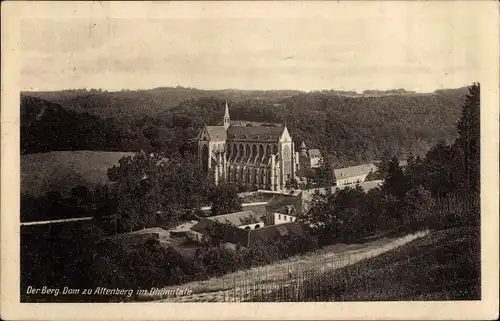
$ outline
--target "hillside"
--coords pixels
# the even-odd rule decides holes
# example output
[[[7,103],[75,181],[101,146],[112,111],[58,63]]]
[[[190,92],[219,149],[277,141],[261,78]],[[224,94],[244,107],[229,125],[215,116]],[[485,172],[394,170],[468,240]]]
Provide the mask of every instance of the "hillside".
[[[411,153],[422,155],[440,140],[450,142],[456,135],[456,123],[467,94],[467,88],[449,89],[423,94],[396,91],[379,93],[353,94],[326,91],[305,93],[296,91],[240,91],[236,90],[208,91],[186,88],[160,88],[144,91],[103,92],[71,91],[44,93],[28,93],[51,101],[22,95],[21,109],[36,110],[22,114],[22,149],[24,153],[43,152],[58,150],[75,150],[136,151],[140,150],[172,152],[197,151],[190,141],[204,124],[220,124],[224,111],[225,99],[229,102],[231,119],[271,123],[286,123],[297,144],[304,140],[310,148],[319,148],[335,167],[347,166],[381,158],[385,154],[393,153],[403,160]],[[40,114],[39,110],[53,110]]]
[[[112,120],[105,120],[97,116],[86,113],[80,113],[66,109],[55,103],[34,97],[21,95],[20,110],[20,116],[21,154],[52,151],[77,150],[104,150],[108,151],[135,150],[137,141],[125,129],[118,126]]]
[[[230,101],[231,120],[250,120],[273,123],[286,123],[297,144],[304,140],[309,147],[319,148],[323,154],[328,154],[336,166],[357,164],[381,157],[385,153],[393,151],[403,160],[409,153],[423,154],[440,140],[451,141],[456,134],[456,123],[467,94],[467,87],[426,94],[409,94],[401,95],[346,97],[333,92],[323,92],[303,93],[282,99],[275,103],[263,101]],[[216,124],[222,119],[225,101],[212,97],[188,100],[169,110],[161,113],[157,118],[166,120],[173,117],[186,117],[199,123]]]
[[[473,228],[468,227],[434,231],[429,235],[392,251],[379,256],[317,277],[308,281],[311,285],[321,280],[333,280],[323,287],[321,296],[327,301],[371,301],[412,300],[481,300],[481,275],[480,244],[479,231]],[[314,300],[315,293],[310,293],[305,301]]]
[[[300,91],[290,90],[250,91],[230,89],[222,90],[202,90],[193,88],[175,87],[163,87],[147,90],[109,92],[97,90],[69,90],[49,92],[26,92],[23,94],[44,99],[59,104],[65,108],[79,112],[85,112],[105,118],[111,117],[116,118],[123,118],[149,116],[154,116],[160,112],[176,106],[182,102],[191,99],[196,99],[206,97],[215,97],[222,100],[229,100],[238,101],[250,99],[251,100],[257,100],[274,101],[300,93]]]
[[[82,185],[92,188],[97,184],[108,183],[107,173],[107,169],[117,164],[120,159],[125,156],[131,155],[131,153],[121,152],[74,151],[59,151],[57,152],[41,153],[25,155],[21,155],[21,194],[26,193],[35,196],[39,196],[48,191],[60,191],[63,195],[75,186]]]

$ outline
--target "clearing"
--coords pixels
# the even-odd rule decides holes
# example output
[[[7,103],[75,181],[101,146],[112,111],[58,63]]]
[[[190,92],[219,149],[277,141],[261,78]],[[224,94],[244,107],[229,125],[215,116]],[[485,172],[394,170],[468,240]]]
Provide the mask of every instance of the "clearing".
[[[98,184],[105,184],[109,182],[107,176],[107,169],[115,165],[118,165],[118,161],[125,156],[130,156],[134,154],[129,152],[76,151],[57,151],[53,152],[21,155],[21,168],[20,172],[21,180],[21,192],[29,194],[33,196],[40,196],[49,191],[60,191],[64,196],[75,186],[82,185],[92,188]]]

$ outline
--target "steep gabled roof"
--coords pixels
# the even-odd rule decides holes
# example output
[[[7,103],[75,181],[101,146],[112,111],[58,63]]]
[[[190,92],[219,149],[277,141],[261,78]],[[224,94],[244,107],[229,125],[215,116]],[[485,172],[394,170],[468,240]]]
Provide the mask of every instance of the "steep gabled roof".
[[[270,127],[262,126],[251,127],[237,126],[230,126],[228,130],[227,137],[228,140],[243,141],[257,141],[278,142],[284,130],[283,126]]]
[[[206,129],[210,137],[211,141],[225,141],[227,138],[227,134],[225,129],[224,126],[206,126]]]

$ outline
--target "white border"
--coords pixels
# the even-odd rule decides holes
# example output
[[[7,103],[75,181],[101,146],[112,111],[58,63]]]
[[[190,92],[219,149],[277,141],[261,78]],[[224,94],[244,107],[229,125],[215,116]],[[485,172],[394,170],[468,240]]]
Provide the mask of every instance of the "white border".
[[[498,160],[499,58],[499,45],[498,2],[492,1],[451,2],[453,6],[462,6],[467,10],[474,10],[481,17],[482,31],[480,48],[475,48],[482,56],[481,76],[478,80],[481,84],[482,113],[481,118],[482,234],[482,300],[474,302],[356,302],[330,303],[195,303],[168,304],[146,303],[108,304],[19,304],[19,297],[19,155],[19,88],[18,84],[20,65],[16,54],[20,19],[60,17],[75,18],[95,17],[148,18],[159,18],[174,17],[178,19],[198,17],[274,17],[278,14],[282,17],[318,17],[327,16],[334,3],[348,15],[362,16],[378,6],[391,6],[391,10],[404,9],[408,2],[297,2],[167,2],[2,2],[2,69],[1,134],[1,285],[0,310],[2,319],[47,319],[56,320],[79,319],[97,320],[106,319],[134,320],[183,319],[199,320],[204,319],[230,320],[265,319],[283,320],[300,319],[471,319],[493,319],[498,317],[498,217],[499,164]],[[438,1],[417,3],[429,8],[431,14],[446,14],[446,5]]]

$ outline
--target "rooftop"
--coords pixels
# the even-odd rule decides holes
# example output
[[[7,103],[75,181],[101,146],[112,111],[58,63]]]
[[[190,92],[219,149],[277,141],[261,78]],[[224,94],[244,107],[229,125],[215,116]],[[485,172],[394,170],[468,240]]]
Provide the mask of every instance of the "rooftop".
[[[261,218],[253,211],[249,210],[248,211],[244,211],[215,216],[207,217],[207,219],[218,222],[224,224],[235,226],[240,226],[249,224],[260,223],[262,222]]]
[[[338,186],[337,185],[334,189],[334,192],[347,188],[347,187],[354,188],[358,185],[366,192],[375,188],[376,188],[380,187],[383,183],[383,180],[376,180],[372,181],[367,181],[359,183],[346,185]]]
[[[214,141],[225,141],[227,138],[227,134],[225,128],[222,126],[206,126],[206,128],[211,140]]]
[[[338,169],[334,169],[334,172],[336,179],[340,179],[353,177],[361,175],[366,175],[373,171],[374,173],[377,169],[377,166],[371,163],[370,164],[366,164],[355,166],[342,168]]]
[[[269,209],[279,213],[290,215],[296,215],[305,212],[309,211],[310,204],[312,197],[309,193],[302,191],[295,195],[274,195],[265,207]]]
[[[310,157],[321,157],[321,153],[319,149],[309,149],[309,151],[308,152]]]
[[[305,236],[305,231],[301,224],[294,222],[290,222],[292,223],[288,223],[277,225],[272,225],[264,227],[260,229],[250,231],[250,243],[252,243],[260,241],[264,243],[269,243],[280,239],[284,236],[289,235],[293,235],[301,237]]]
[[[262,126],[251,127],[237,126],[230,126],[227,133],[227,140],[246,141],[267,141],[278,142],[284,130],[283,126],[270,127]]]

